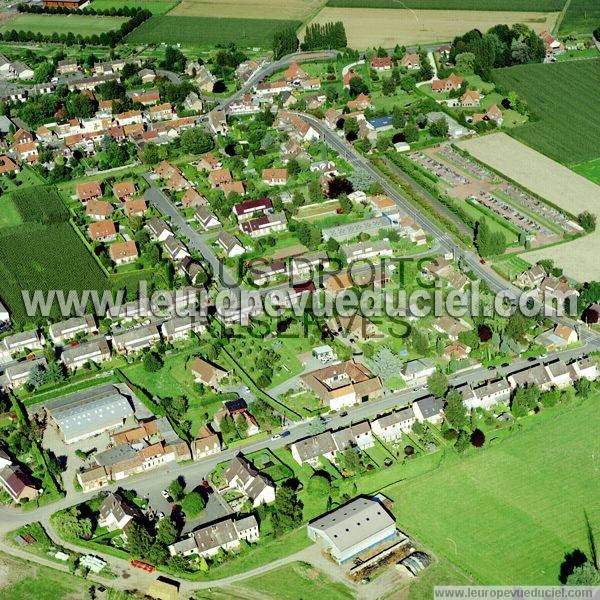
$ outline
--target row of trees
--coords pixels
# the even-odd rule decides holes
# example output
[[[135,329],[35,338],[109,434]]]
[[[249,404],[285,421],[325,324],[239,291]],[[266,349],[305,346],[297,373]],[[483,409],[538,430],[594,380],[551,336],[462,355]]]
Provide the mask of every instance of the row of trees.
[[[475,234],[474,242],[480,256],[485,257],[493,256],[502,254],[506,251],[507,243],[504,234],[500,231],[495,232],[491,230],[485,218],[482,218],[477,224]]]
[[[322,24],[317,23],[307,26],[304,40],[301,45],[302,50],[342,49],[347,46],[347,38],[345,28],[343,22],[339,21],[337,22],[330,22]]]
[[[277,60],[288,54],[296,52],[299,45],[299,41],[294,27],[288,27],[275,33],[272,45],[275,60]]]

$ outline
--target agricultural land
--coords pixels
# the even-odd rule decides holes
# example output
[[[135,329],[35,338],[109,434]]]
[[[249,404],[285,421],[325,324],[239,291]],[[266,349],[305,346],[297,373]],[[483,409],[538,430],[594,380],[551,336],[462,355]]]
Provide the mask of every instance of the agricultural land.
[[[270,19],[297,20],[303,21],[320,9],[322,4],[321,0],[253,0],[249,1],[241,0],[226,0],[217,3],[204,0],[182,0],[176,7],[169,12],[169,16],[203,17],[249,19],[262,19],[266,17]]]
[[[310,23],[322,23],[344,21],[349,46],[358,49],[363,49],[375,46],[392,47],[398,44],[402,45],[448,41],[470,29],[476,28],[486,30],[500,22],[510,25],[517,23],[525,23],[536,31],[551,30],[556,22],[557,13],[539,12],[513,12],[438,10],[411,10],[399,9],[343,8],[325,7]]]
[[[114,8],[118,8],[129,7],[145,9],[156,15],[161,15],[168,12],[177,5],[177,2],[172,0],[92,0],[90,7],[96,10],[106,10]]]
[[[353,8],[423,9],[432,10],[488,11],[558,12],[562,9],[566,0],[404,0],[400,3],[396,0],[328,0],[326,5],[330,7]]]
[[[130,43],[156,43],[179,44],[186,46],[206,46],[218,44],[228,44],[234,42],[243,47],[250,46],[269,47],[276,32],[285,27],[300,27],[301,21],[270,19],[218,18],[208,17],[172,16],[159,16],[155,15],[148,20],[130,34],[127,39]]]
[[[587,33],[597,27],[600,20],[600,4],[595,0],[571,0],[567,8],[563,19],[560,26],[560,34],[572,34]]]
[[[542,153],[560,162],[570,165],[597,158],[600,153],[600,148],[597,142],[600,137],[600,112],[588,109],[596,103],[600,93],[600,59],[590,59],[553,64],[530,64],[494,70],[494,79],[499,87],[505,90],[513,90],[527,102],[531,113],[530,121],[522,126],[511,130],[511,135]]]
[[[12,29],[44,34],[71,32],[77,35],[89,36],[119,29],[123,23],[127,22],[127,18],[103,16],[69,15],[45,15],[21,14],[0,26],[0,33]]]

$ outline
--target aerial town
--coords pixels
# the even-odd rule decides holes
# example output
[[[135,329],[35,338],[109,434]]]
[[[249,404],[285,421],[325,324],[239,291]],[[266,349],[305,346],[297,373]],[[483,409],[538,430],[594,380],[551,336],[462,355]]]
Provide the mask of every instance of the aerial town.
[[[596,228],[600,205],[600,5],[594,0],[236,0],[28,0],[0,5],[0,599],[302,600],[317,594],[333,599],[418,600],[456,591],[494,596],[498,586],[600,590],[600,372],[600,242]]]

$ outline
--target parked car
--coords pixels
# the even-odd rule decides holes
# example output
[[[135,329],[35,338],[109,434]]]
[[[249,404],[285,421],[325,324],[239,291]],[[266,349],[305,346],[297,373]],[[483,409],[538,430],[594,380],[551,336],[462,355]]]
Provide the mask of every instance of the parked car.
[[[271,440],[276,440],[282,437],[281,436],[280,434],[275,434],[271,436]]]
[[[281,432],[281,437],[286,437],[290,435],[290,431],[286,431],[288,430]]]

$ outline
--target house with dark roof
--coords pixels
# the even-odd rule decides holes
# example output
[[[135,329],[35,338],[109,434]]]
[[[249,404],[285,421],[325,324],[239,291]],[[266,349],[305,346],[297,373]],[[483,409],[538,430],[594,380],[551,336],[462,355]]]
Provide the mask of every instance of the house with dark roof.
[[[256,470],[250,462],[241,454],[238,454],[223,472],[222,476],[229,488],[239,491],[248,497],[254,507],[270,503],[275,501],[275,485],[268,477]]]

